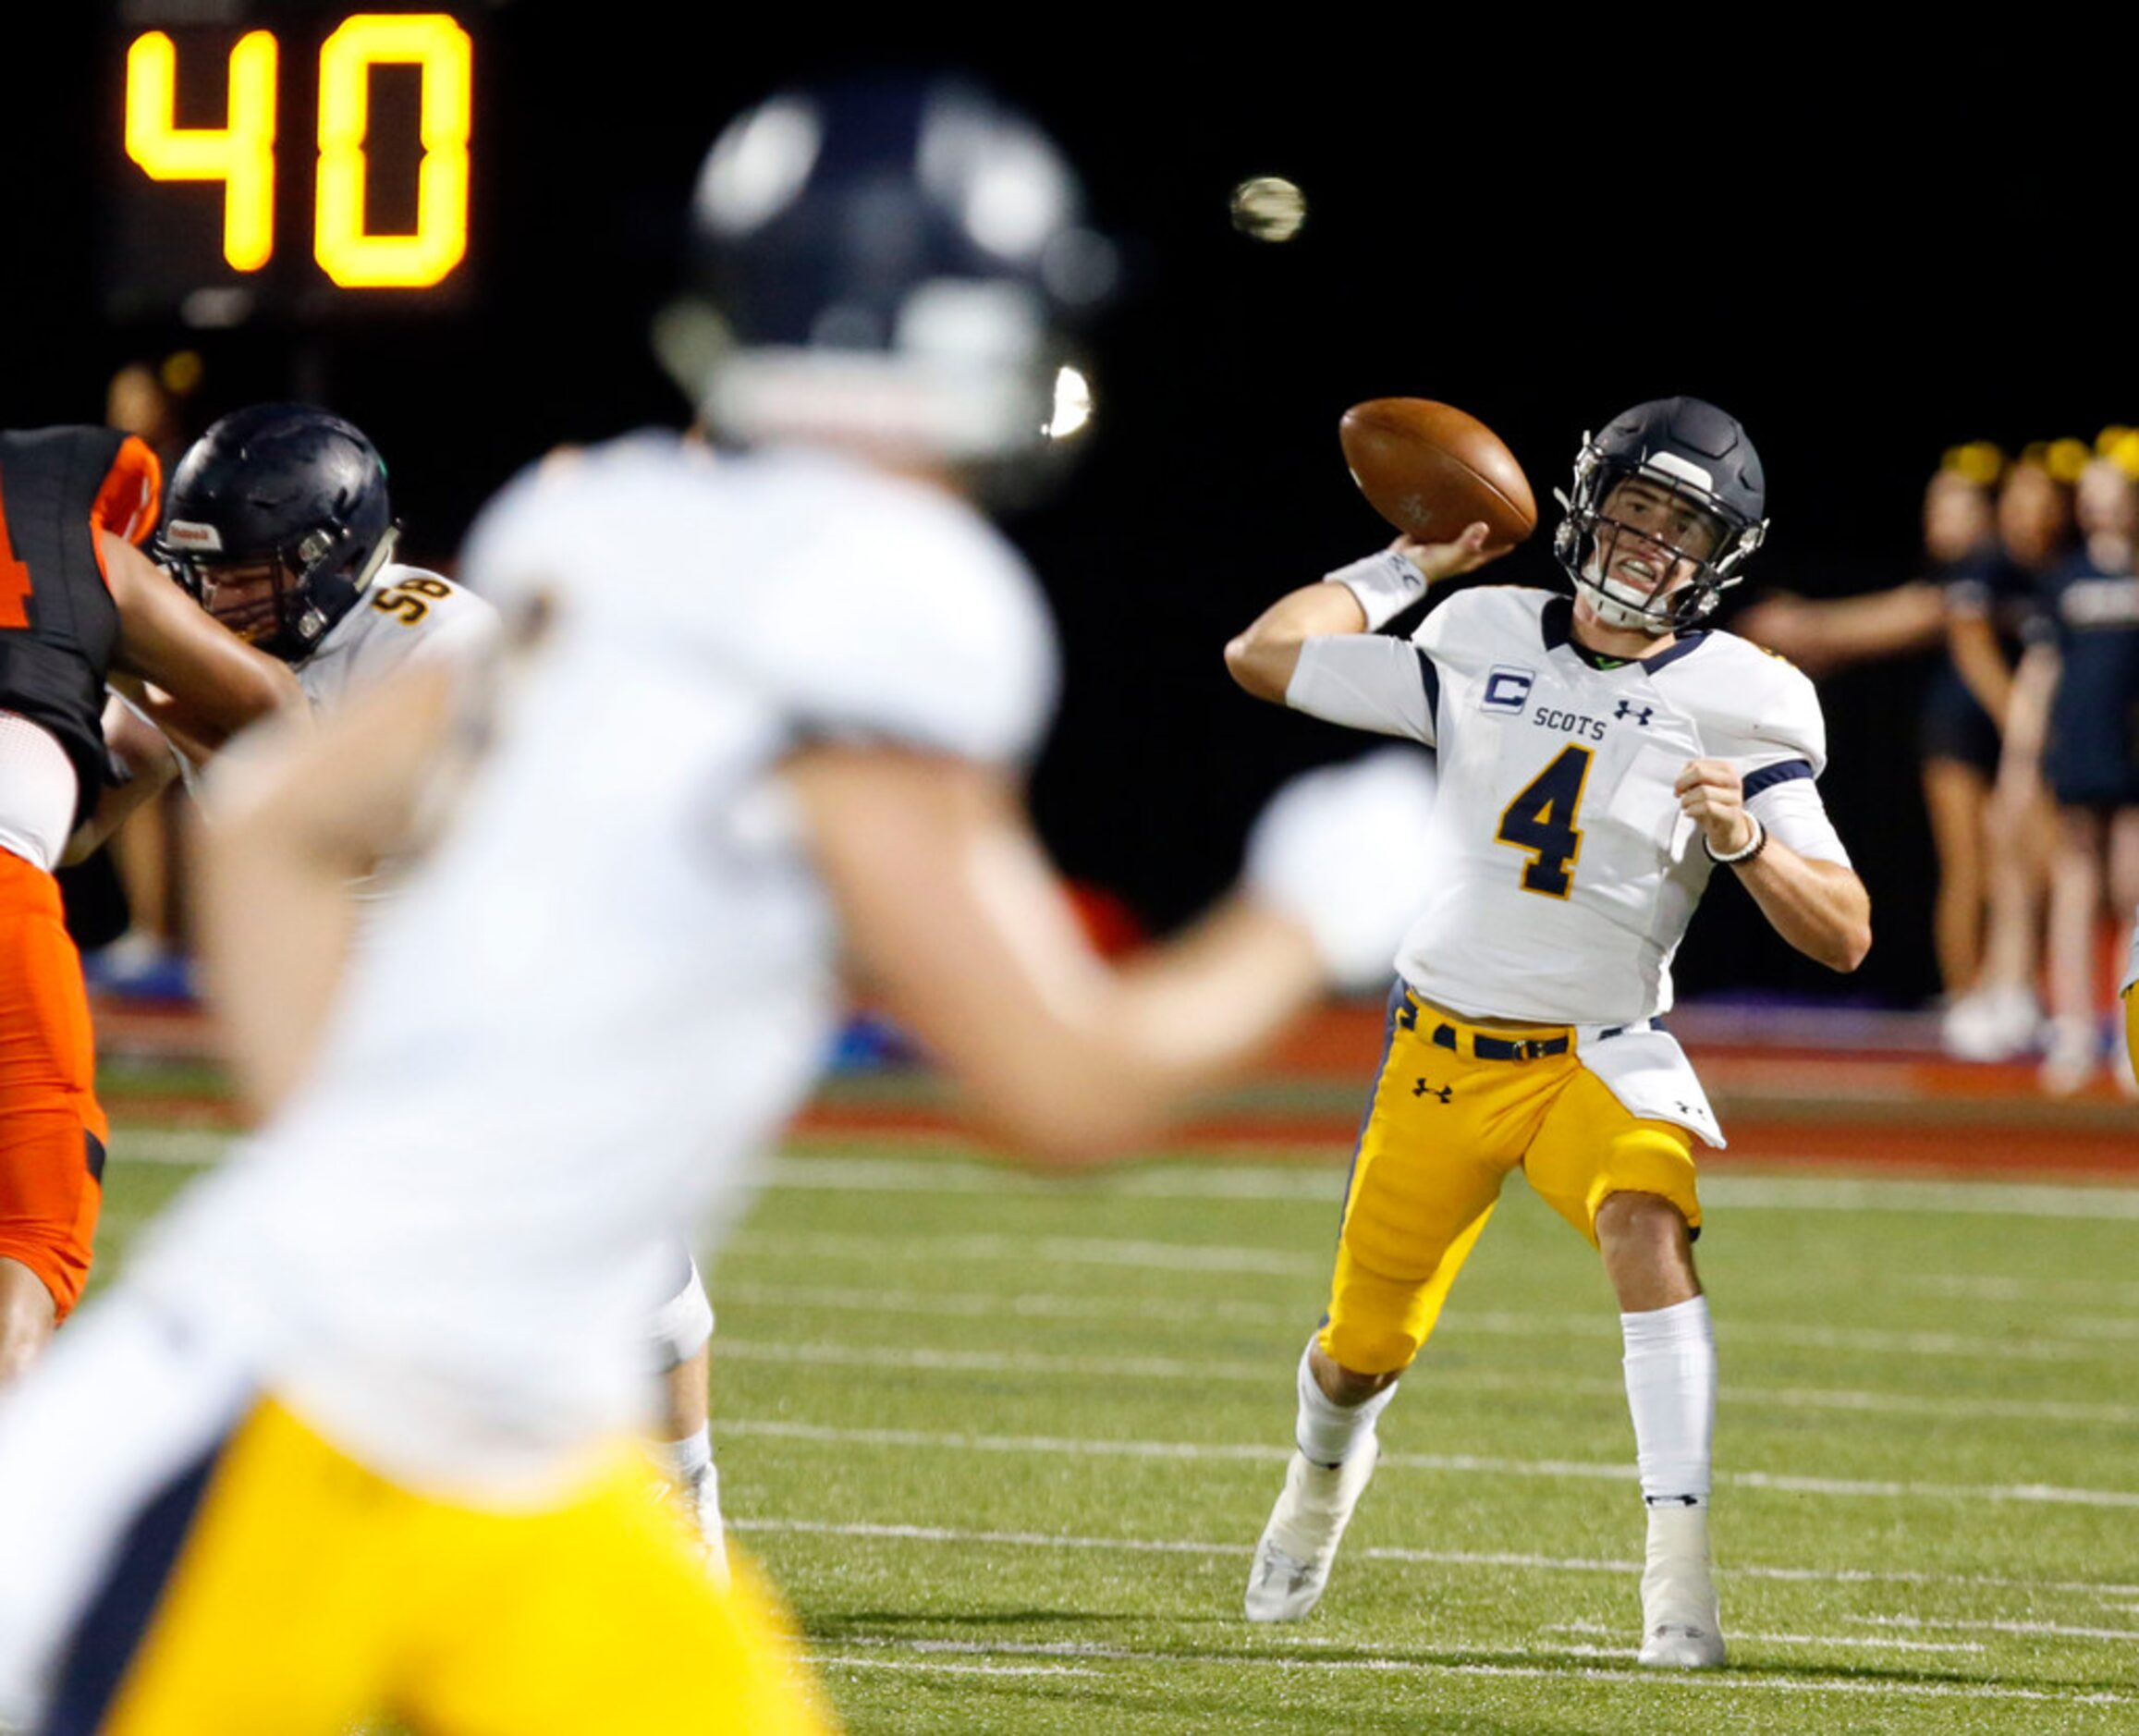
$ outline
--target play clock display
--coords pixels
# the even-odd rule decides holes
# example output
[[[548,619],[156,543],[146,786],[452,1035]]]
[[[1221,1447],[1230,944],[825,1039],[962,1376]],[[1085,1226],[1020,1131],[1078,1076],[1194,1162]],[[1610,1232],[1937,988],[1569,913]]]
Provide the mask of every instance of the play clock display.
[[[131,8],[116,38],[113,76],[123,91],[123,123],[111,167],[113,226],[106,251],[104,295],[114,315],[177,313],[191,324],[236,324],[259,312],[303,317],[464,301],[470,275],[478,42],[463,18],[449,12],[172,6],[165,22],[153,6]]]

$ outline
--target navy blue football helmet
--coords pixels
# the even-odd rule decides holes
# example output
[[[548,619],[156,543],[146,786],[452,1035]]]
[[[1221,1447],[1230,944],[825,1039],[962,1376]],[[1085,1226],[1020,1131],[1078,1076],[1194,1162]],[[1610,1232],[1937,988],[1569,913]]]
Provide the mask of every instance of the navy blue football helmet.
[[[329,630],[353,607],[397,541],[383,460],[368,438],[350,423],[322,410],[297,404],[263,404],[241,410],[216,421],[182,456],[173,474],[157,555],[212,614],[249,643],[295,665],[310,655]]]
[[[1555,493],[1566,514],[1555,535],[1555,555],[1607,626],[1663,633],[1693,627],[1714,610],[1721,591],[1741,580],[1742,566],[1764,541],[1767,527],[1763,473],[1757,453],[1737,420],[1697,397],[1677,397],[1641,404],[1619,416],[1597,436],[1585,435],[1574,467],[1572,493]],[[1647,485],[1648,524],[1632,527],[1612,516],[1614,492],[1631,482]],[[1613,576],[1622,560],[1650,575],[1644,584]],[[1670,583],[1691,567],[1690,580]]]
[[[1065,355],[1062,322],[1110,290],[1115,259],[1110,244],[1082,225],[1082,189],[1071,166],[1033,121],[975,85],[952,77],[862,80],[776,94],[729,123],[705,157],[693,199],[691,288],[655,325],[655,348],[715,433],[741,441],[829,439],[961,466],[1010,458],[1043,445]]]

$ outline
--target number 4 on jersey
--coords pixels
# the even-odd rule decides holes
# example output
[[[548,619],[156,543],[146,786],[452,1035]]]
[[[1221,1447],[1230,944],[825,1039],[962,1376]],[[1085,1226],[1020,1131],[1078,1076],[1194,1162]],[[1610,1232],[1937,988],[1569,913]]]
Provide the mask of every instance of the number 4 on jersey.
[[[1522,870],[1522,884],[1525,890],[1564,899],[1571,892],[1571,866],[1581,854],[1582,836],[1575,821],[1594,754],[1588,748],[1569,745],[1516,797],[1505,811],[1495,840],[1530,853],[1534,860]]]

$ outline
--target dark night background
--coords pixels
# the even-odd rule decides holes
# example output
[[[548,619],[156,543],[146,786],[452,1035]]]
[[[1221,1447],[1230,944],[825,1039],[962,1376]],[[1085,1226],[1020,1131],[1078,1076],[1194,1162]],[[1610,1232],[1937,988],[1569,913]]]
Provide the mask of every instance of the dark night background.
[[[116,191],[133,176],[119,143],[123,42],[184,5],[53,7],[1,63],[0,414],[10,426],[102,419],[104,381],[119,362],[192,346],[207,360],[195,424],[254,397],[313,395],[365,427],[390,459],[411,558],[442,564],[486,494],[546,446],[686,415],[645,346],[698,157],[726,117],[776,81],[872,65],[953,61],[1030,106],[1082,166],[1094,214],[1124,246],[1127,289],[1091,334],[1098,419],[1069,487],[1009,527],[1046,577],[1067,642],[1069,698],[1034,788],[1041,825],[1067,870],[1116,889],[1154,926],[1178,923],[1228,877],[1253,807],[1284,772],[1366,743],[1245,699],[1223,675],[1221,643],[1276,594],[1387,540],[1343,471],[1335,424],[1348,404],[1388,394],[1443,397],[1492,422],[1526,465],[1546,515],[1581,435],[1632,401],[1683,391],[1713,398],[1746,422],[1766,460],[1775,529],[1748,581],[1837,595],[1913,577],[1920,491],[1944,447],[1970,437],[2018,444],[2139,419],[2124,262],[2133,187],[2115,55],[2046,37],[1869,47],[1800,12],[1691,30],[1650,11],[1547,24],[1544,14],[1328,13],[1277,28],[1187,26],[1093,11],[1006,11],[962,36],[910,18],[859,36],[830,14],[741,30],[734,13],[510,1],[450,6],[477,35],[473,249],[458,304],[427,312],[267,313],[233,331],[190,333],[167,316],[114,313]],[[1755,985],[1907,1003],[1930,995],[1929,850],[1915,785],[1915,661],[1861,667],[1824,685],[1833,764],[1822,788],[1873,889],[1878,942],[1863,973],[1842,984],[1774,942],[1740,890],[1719,883],[1680,961],[1682,993]],[[307,251],[311,44],[354,6],[197,4],[193,15],[271,25],[286,36],[278,267]],[[1228,190],[1253,174],[1283,174],[1306,191],[1309,223],[1287,246],[1251,241],[1228,223]],[[1543,534],[1491,572],[1544,583],[1556,575]],[[158,184],[152,195],[219,213],[219,188]]]

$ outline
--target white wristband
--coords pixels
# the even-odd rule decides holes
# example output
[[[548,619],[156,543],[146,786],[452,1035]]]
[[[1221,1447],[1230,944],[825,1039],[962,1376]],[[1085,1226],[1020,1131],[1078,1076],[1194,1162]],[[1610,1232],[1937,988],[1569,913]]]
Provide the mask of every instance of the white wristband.
[[[1375,631],[1424,595],[1428,582],[1412,562],[1397,551],[1385,549],[1325,575],[1325,582],[1340,583],[1351,591],[1366,615],[1366,630]]]
[[[1719,865],[1742,864],[1757,856],[1764,849],[1767,840],[1767,830],[1756,814],[1748,813],[1754,830],[1749,841],[1738,850],[1728,854],[1717,853],[1704,834],[1703,847],[1712,862]]]

